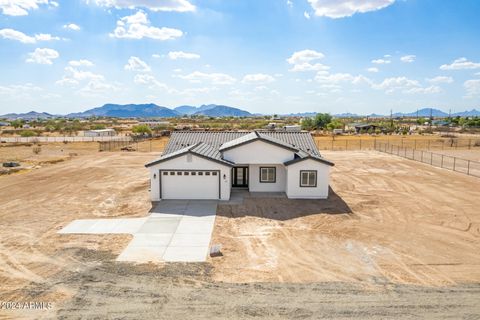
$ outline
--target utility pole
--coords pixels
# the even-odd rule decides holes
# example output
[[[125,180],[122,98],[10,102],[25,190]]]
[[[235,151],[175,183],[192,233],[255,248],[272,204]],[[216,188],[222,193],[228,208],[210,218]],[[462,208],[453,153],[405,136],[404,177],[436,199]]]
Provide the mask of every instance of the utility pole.
[[[390,113],[390,124],[392,131],[393,129],[393,112],[391,108]]]

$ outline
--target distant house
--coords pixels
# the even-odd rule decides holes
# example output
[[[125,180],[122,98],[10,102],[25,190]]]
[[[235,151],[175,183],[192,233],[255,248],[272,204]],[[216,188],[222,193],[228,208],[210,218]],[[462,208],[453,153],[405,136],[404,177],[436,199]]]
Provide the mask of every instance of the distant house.
[[[84,132],[84,136],[87,137],[97,137],[114,136],[116,135],[116,131],[114,129],[110,128],[106,129],[90,130]]]
[[[367,132],[374,132],[378,129],[383,130],[384,128],[380,126],[374,124],[360,123],[352,123],[347,125],[346,126],[346,130],[355,130],[356,133]]]
[[[208,199],[229,200],[231,191],[237,189],[245,189],[251,192],[283,192],[289,198],[306,199],[324,199],[328,197],[330,169],[334,164],[321,156],[310,133],[304,132],[266,131],[240,132],[185,131],[173,133],[161,157],[145,165],[150,170],[150,194],[152,202],[167,199]]]
[[[287,125],[283,127],[283,131],[284,130],[288,132],[296,132],[301,131],[301,126],[299,125]]]
[[[6,122],[0,122],[0,126],[10,126],[10,123]]]
[[[138,123],[140,124],[138,125],[146,125],[150,127],[150,128],[161,127],[167,127],[171,125],[172,124],[168,121],[142,121]]]

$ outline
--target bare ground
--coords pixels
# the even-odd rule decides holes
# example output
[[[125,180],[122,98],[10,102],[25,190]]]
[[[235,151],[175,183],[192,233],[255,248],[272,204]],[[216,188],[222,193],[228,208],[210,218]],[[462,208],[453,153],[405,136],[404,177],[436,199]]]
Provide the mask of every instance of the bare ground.
[[[176,318],[214,319],[259,317],[276,319],[307,318],[363,318],[368,319],[451,318],[480,319],[480,307],[477,302],[480,297],[479,189],[480,179],[431,167],[419,163],[374,152],[323,152],[337,164],[332,174],[332,198],[326,201],[298,202],[279,199],[271,200],[247,199],[244,206],[231,207],[221,206],[212,241],[222,243],[224,256],[202,264],[132,265],[113,261],[130,240],[129,235],[59,235],[55,232],[74,219],[84,218],[146,215],[150,207],[148,200],[148,174],[142,165],[156,155],[146,153],[99,153],[79,156],[67,161],[24,173],[0,177],[0,301],[48,301],[54,304],[53,310],[0,310],[0,318],[110,318]]]

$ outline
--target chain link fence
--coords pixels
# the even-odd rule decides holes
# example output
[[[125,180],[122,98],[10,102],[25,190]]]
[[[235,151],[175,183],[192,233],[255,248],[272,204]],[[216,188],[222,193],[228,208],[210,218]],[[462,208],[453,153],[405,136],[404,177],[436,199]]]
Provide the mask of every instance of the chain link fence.
[[[152,137],[134,136],[129,137],[125,137],[129,139],[109,141],[103,141],[99,142],[99,151],[103,152],[116,151],[127,151],[150,152],[159,152],[163,151],[165,147],[168,142],[168,138],[163,137]]]
[[[375,150],[386,153],[431,165],[437,167],[446,169],[462,173],[480,178],[480,162],[446,155],[423,150],[419,150],[386,143],[377,142],[375,146]]]
[[[417,139],[413,138],[391,137],[366,137],[344,136],[340,136],[336,137],[314,137],[318,150],[374,150],[377,143],[385,143],[414,149],[435,150],[453,150],[462,149],[469,150],[475,148],[480,148],[480,138],[447,138],[443,137],[433,138],[421,138]]]

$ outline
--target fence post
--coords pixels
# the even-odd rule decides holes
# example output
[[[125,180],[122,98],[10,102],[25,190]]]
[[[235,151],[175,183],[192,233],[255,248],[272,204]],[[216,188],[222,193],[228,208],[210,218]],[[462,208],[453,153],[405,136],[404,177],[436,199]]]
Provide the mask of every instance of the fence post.
[[[430,150],[430,140],[428,140],[427,150]]]
[[[471,149],[471,139],[469,139],[469,142],[468,149]]]
[[[348,141],[346,138],[345,143],[345,150],[348,150]]]
[[[424,151],[422,149],[421,151],[421,161],[423,164],[423,160],[424,156],[423,155]]]
[[[433,165],[433,154],[434,153],[430,152],[431,156],[431,159],[430,164]]]
[[[362,150],[362,140],[360,137],[360,150]]]
[[[441,164],[441,168],[443,168],[444,159],[444,155],[442,153]]]
[[[418,140],[414,139],[414,149],[416,149],[417,145],[417,141]]]
[[[454,157],[453,171],[456,171],[456,157]]]
[[[470,160],[468,160],[467,165],[467,175],[470,175]]]

